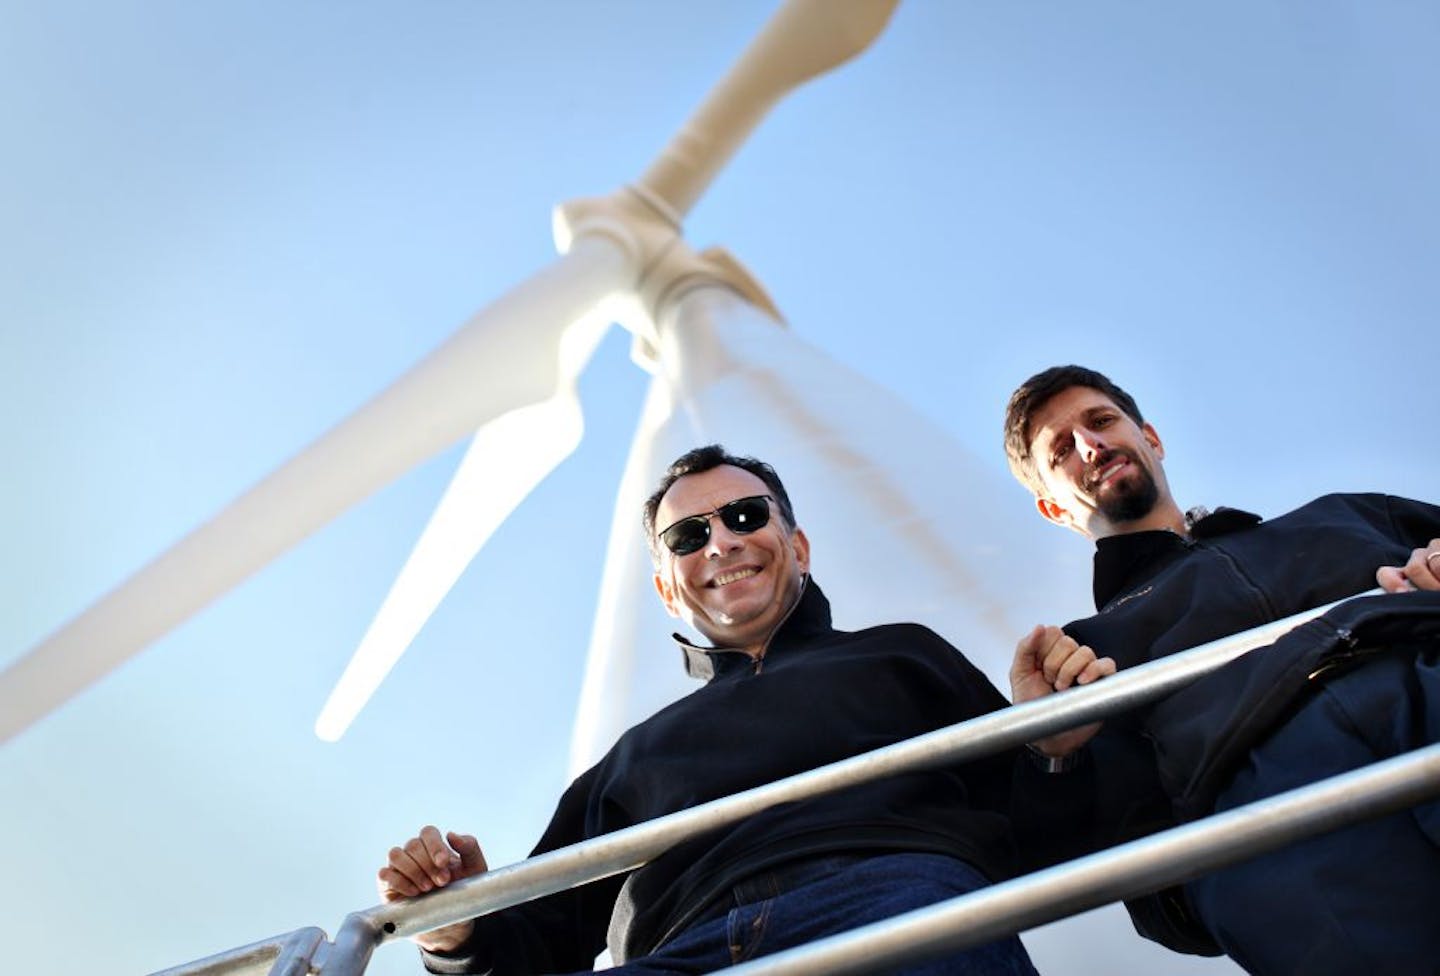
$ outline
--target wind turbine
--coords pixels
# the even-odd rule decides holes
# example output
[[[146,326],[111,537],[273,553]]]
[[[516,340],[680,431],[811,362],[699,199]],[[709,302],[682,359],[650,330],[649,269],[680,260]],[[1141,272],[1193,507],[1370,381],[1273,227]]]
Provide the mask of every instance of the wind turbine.
[[[633,667],[636,648],[654,637],[646,557],[635,528],[637,505],[664,462],[697,442],[713,440],[777,461],[798,497],[818,500],[804,508],[804,522],[818,539],[846,539],[851,554],[817,558],[817,571],[849,625],[903,617],[924,620],[968,647],[981,638],[1002,648],[1038,614],[1049,587],[1033,576],[1025,607],[994,564],[1038,531],[982,486],[994,476],[893,397],[837,365],[787,331],[760,286],[724,252],[694,252],[680,236],[684,217],[766,111],[792,88],[860,53],[883,29],[898,0],[789,0],[639,180],[610,196],[558,207],[555,234],[562,257],[477,314],[454,336],[363,407],[0,674],[0,741],[16,734],[371,492],[468,434],[476,435],[451,488],[316,725],[323,738],[339,736],[490,533],[578,443],[583,429],[575,382],[610,322],[617,318],[635,334],[635,359],[653,375],[619,494],[575,736],[574,762],[581,764],[620,729],[675,693],[676,684]],[[899,450],[899,431],[935,445],[924,459]]]

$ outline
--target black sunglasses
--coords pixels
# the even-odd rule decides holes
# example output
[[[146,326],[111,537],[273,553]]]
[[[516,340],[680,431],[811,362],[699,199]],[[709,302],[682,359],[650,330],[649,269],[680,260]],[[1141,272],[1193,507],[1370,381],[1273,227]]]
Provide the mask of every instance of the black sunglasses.
[[[699,514],[680,519],[659,533],[659,537],[670,552],[678,556],[692,553],[704,547],[711,535],[710,518],[718,516],[729,531],[738,534],[748,534],[756,531],[768,524],[770,518],[769,495],[757,495],[734,500],[707,514]]]

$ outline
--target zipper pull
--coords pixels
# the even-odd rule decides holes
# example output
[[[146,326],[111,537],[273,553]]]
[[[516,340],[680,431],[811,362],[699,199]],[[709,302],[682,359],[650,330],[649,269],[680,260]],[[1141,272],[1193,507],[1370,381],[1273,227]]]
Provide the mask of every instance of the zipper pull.
[[[1318,677],[1347,665],[1358,658],[1374,652],[1374,649],[1369,649],[1363,653],[1359,647],[1359,642],[1351,630],[1342,627],[1336,629],[1335,638],[1339,647],[1343,648],[1325,660],[1307,676],[1307,681],[1315,681]]]

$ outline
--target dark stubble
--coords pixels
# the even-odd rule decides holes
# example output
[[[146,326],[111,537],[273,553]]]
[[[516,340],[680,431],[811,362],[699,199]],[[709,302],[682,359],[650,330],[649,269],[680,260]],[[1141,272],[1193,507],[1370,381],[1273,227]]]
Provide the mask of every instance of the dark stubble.
[[[1146,517],[1152,512],[1159,500],[1158,486],[1150,470],[1131,451],[1111,450],[1098,457],[1091,466],[1092,471],[1097,472],[1119,455],[1130,459],[1133,476],[1112,487],[1104,497],[1095,494],[1097,510],[1113,525],[1137,521]],[[1095,488],[1093,480],[1088,477],[1093,495]]]

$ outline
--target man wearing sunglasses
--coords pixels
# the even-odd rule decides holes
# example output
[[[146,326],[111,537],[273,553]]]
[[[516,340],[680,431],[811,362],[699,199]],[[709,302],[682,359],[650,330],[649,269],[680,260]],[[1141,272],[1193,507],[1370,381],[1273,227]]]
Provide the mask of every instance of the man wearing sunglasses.
[[[772,467],[710,445],[677,459],[645,506],[642,523],[654,558],[656,591],[666,607],[707,641],[702,645],[677,636],[689,673],[706,684],[628,731],[603,760],[570,785],[534,854],[553,850],[984,714],[1008,704],[983,675],[937,634],[916,624],[888,625],[851,633],[833,629],[827,600],[809,576],[810,544]],[[606,942],[624,974],[704,973],[972,891],[1016,871],[1009,811],[1016,755],[1007,753],[958,767],[903,774],[763,811],[737,824],[685,841],[633,872],[417,937],[426,966],[435,972],[540,973],[587,971]],[[428,828],[392,853],[379,878],[386,899],[413,896],[486,869],[475,838]],[[1014,937],[902,970],[914,976],[1035,974],[1019,939]],[[1052,664],[1084,684],[1114,669],[1055,631]]]
[[[1064,626],[1071,636],[1130,667],[1367,590],[1379,583],[1388,593],[1350,602],[1139,712],[1112,719],[1094,745],[1096,774],[1108,794],[1161,811],[1148,829],[1225,810],[1435,742],[1440,730],[1440,507],[1378,494],[1331,494],[1269,521],[1235,509],[1181,511],[1165,478],[1163,442],[1131,396],[1098,371],[1059,365],[1031,377],[1014,392],[1005,417],[1005,445],[1013,473],[1034,495],[1039,514],[1096,542],[1093,590],[1099,614]],[[1440,954],[1440,803],[1433,803],[1292,845],[1129,906],[1141,933],[1179,951],[1215,955],[1223,950],[1253,974],[1435,973]],[[1033,670],[1026,640],[1017,648],[1016,671]]]

